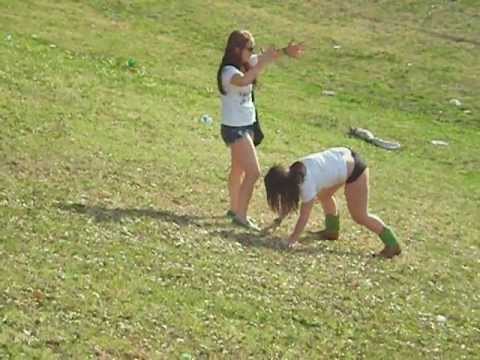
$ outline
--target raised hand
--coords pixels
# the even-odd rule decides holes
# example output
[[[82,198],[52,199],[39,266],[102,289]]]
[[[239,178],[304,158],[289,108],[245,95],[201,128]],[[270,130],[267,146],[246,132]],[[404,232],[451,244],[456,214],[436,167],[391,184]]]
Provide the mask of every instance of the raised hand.
[[[294,43],[296,42],[291,41],[285,49],[285,54],[286,52],[287,56],[294,58],[298,58],[302,56],[304,52],[305,48],[303,42],[299,43]]]

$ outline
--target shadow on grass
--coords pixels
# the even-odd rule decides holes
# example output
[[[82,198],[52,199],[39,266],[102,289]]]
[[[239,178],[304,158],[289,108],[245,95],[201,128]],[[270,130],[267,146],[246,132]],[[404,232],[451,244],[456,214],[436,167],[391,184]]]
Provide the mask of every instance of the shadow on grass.
[[[280,237],[269,234],[250,232],[246,231],[242,232],[237,232],[230,228],[226,229],[220,229],[215,231],[211,231],[209,235],[217,236],[223,238],[227,240],[232,240],[237,242],[244,246],[249,247],[262,247],[271,249],[279,251],[288,251],[285,241]]]
[[[208,217],[185,214],[177,214],[171,211],[165,210],[160,210],[149,208],[144,209],[132,208],[122,209],[124,208],[109,208],[102,206],[91,206],[80,204],[62,204],[58,207],[63,210],[88,215],[95,219],[96,222],[119,222],[124,218],[150,218],[166,222],[175,223],[179,225],[195,225],[204,227],[205,226],[214,226],[215,224],[204,221],[206,220],[213,220],[221,217]]]
[[[209,233],[210,234],[235,241],[247,247],[261,247],[271,249],[276,251],[302,255],[317,255],[322,253],[326,255],[331,255],[345,257],[369,258],[369,254],[362,252],[353,250],[351,251],[345,251],[337,249],[333,249],[327,245],[333,243],[317,240],[311,237],[306,237],[301,239],[301,245],[295,248],[291,249],[288,248],[286,239],[276,236],[271,233],[263,233],[235,232],[225,229],[215,231]],[[320,244],[325,246],[318,246]],[[313,246],[315,243],[317,246]]]
[[[310,244],[305,241],[302,241],[302,246],[301,246],[291,251],[303,255],[312,255],[322,253],[326,255],[333,255],[339,257],[348,257],[352,258],[354,257],[360,259],[367,259],[371,257],[368,253],[352,250],[346,250],[333,249],[326,246],[322,247],[315,246],[317,247],[307,246]]]
[[[311,254],[315,252],[321,252],[327,254],[344,257],[344,256],[353,257],[364,258],[368,258],[371,256],[369,254],[364,252],[353,249],[352,250],[343,250],[332,248],[332,245],[338,242],[342,242],[342,240],[318,240],[316,232],[309,231],[304,238],[302,238],[301,242],[303,246],[295,250],[298,252],[306,254]],[[317,244],[320,246],[311,247],[310,244]],[[352,242],[352,246],[354,249],[355,245]]]
[[[269,232],[263,232],[257,233],[245,231],[238,231],[238,227],[232,228],[231,223],[224,224],[214,220],[225,219],[224,215],[210,216],[202,216],[186,214],[177,214],[168,210],[160,210],[149,208],[144,209],[132,208],[108,208],[104,206],[92,206],[75,203],[73,204],[60,204],[58,207],[62,210],[90,216],[97,222],[120,222],[124,218],[150,218],[169,223],[175,223],[180,226],[193,225],[205,228],[211,228],[207,233],[211,236],[217,236],[227,240],[232,240],[237,242],[246,247],[261,247],[283,252],[288,252],[294,254],[312,255],[322,253],[339,256],[367,257],[369,254],[353,251],[343,251],[327,247],[333,242],[316,240],[314,236],[307,236],[301,240],[301,246],[293,249],[288,249],[286,240],[283,237],[277,236]],[[321,243],[326,246],[310,246],[315,243]]]

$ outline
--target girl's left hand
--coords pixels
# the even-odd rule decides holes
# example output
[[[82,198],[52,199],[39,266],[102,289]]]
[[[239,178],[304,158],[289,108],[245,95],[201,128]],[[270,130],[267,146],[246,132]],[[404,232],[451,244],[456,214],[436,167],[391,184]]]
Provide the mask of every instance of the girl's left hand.
[[[269,48],[265,51],[261,53],[261,57],[259,57],[259,61],[262,65],[266,65],[275,61],[279,58],[280,54],[279,51],[272,47],[270,48]]]
[[[294,43],[292,40],[285,49],[286,54],[290,57],[294,58],[298,58],[302,56],[304,52],[305,48],[303,44],[304,43]]]

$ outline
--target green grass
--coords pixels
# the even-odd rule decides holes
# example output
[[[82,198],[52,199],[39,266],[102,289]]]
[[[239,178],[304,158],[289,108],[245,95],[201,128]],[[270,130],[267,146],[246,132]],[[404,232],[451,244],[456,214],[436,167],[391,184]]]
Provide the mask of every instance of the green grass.
[[[480,353],[480,226],[480,104],[479,21],[477,1],[270,1],[176,1],[14,1],[0,0],[0,278],[0,358],[179,358],[316,358],[414,358],[471,359]],[[214,76],[229,32],[235,28],[250,28],[260,46],[282,45],[293,37],[306,40],[306,56],[298,61],[282,61],[261,76],[257,98],[267,138],[258,151],[263,171],[276,162],[288,163],[305,154],[338,144],[355,147],[371,164],[371,209],[396,229],[405,253],[393,261],[372,260],[369,254],[382,246],[377,238],[351,221],[342,196],[338,196],[342,214],[342,241],[324,244],[305,237],[303,250],[287,252],[282,245],[295,220],[291,219],[273,236],[258,236],[233,228],[223,216],[228,206],[226,184],[230,156],[219,136],[219,102]],[[346,136],[350,126],[365,127],[384,138],[399,141],[404,147],[400,152],[386,152]],[[273,218],[266,205],[264,191],[260,180],[251,203],[251,215],[266,226]],[[309,228],[318,229],[324,220],[320,209],[315,209]],[[208,127],[197,121],[204,112],[213,115],[216,125]],[[431,145],[433,139],[449,141],[448,148]],[[321,95],[324,89],[336,91],[334,98]],[[138,62],[134,69],[126,66],[130,57]],[[461,108],[450,104],[452,98],[462,101]],[[437,321],[438,314],[447,317],[445,323]]]

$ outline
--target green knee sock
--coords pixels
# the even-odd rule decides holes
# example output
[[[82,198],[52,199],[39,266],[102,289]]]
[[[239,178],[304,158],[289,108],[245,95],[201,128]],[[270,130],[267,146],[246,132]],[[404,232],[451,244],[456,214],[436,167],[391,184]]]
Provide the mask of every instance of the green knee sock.
[[[395,235],[391,229],[385,226],[381,234],[379,235],[383,243],[387,246],[398,246],[398,243]]]
[[[339,219],[339,215],[335,215],[327,214],[325,218],[325,223],[326,231],[338,233],[340,228]]]

